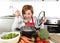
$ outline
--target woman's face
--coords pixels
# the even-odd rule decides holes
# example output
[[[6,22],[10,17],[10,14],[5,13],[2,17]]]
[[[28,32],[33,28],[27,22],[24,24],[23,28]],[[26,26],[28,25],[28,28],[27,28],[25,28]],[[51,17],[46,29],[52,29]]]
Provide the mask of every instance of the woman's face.
[[[26,20],[30,20],[31,19],[33,15],[31,11],[32,10],[28,10],[24,12],[26,13],[24,14],[23,15],[24,19]]]

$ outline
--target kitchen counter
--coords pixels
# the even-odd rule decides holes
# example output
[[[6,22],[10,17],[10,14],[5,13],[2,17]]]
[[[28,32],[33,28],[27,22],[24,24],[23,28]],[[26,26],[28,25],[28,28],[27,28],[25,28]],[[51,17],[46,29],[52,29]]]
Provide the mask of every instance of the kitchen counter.
[[[54,42],[50,40],[49,39],[50,43],[54,43]],[[2,41],[0,39],[0,43],[2,43]]]
[[[4,17],[0,17],[0,19],[14,19],[14,17],[6,16],[2,16]]]
[[[50,39],[56,43],[60,43],[60,33],[50,33]]]
[[[0,34],[3,32],[10,32],[11,30],[14,19],[2,18],[0,18]]]

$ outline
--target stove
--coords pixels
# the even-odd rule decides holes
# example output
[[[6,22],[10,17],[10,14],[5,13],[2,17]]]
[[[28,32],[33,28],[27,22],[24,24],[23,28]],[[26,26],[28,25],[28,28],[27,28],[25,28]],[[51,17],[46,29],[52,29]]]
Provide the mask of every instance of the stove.
[[[44,24],[47,25],[47,29],[49,32],[50,33],[60,33],[60,20],[57,20],[55,23],[55,20],[53,24],[53,19],[50,23],[49,20],[46,20],[48,21]],[[51,24],[51,22],[52,22],[52,23]]]

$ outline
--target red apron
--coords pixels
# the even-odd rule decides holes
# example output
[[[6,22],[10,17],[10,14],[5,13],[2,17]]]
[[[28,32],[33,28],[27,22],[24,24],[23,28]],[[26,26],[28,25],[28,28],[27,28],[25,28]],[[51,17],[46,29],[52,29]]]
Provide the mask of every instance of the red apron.
[[[34,21],[32,17],[32,22],[30,23],[25,23],[25,26],[31,26],[35,27]]]

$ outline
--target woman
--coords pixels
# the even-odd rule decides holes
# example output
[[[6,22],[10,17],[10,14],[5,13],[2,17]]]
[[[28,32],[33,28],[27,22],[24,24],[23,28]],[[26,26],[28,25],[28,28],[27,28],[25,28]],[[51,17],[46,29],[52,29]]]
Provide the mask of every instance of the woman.
[[[38,25],[37,20],[37,18],[33,16],[34,12],[33,11],[33,7],[30,5],[24,5],[22,9],[22,15],[21,17],[20,13],[18,9],[15,13],[15,17],[16,16],[12,27],[12,31],[15,31],[16,28],[19,28],[23,26],[33,26],[34,27]],[[47,21],[45,19],[43,23]]]

